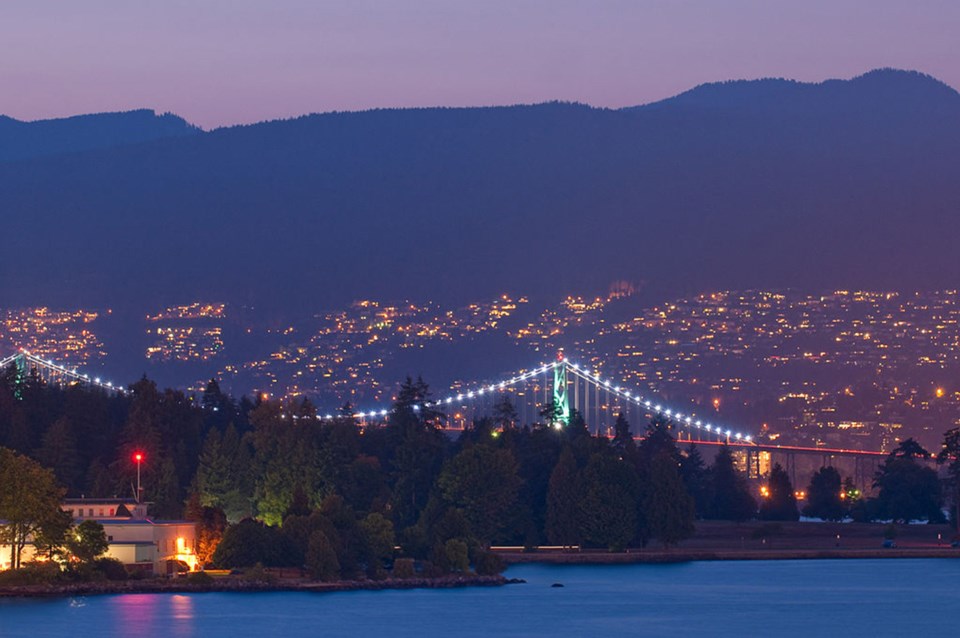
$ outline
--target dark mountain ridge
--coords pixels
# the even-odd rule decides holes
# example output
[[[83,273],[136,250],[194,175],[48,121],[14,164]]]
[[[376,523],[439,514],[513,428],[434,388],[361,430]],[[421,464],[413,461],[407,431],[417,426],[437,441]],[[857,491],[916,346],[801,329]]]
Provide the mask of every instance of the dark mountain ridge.
[[[953,258],[953,238],[960,230],[960,101],[955,91],[920,73],[883,70],[848,80],[811,85],[775,80],[707,85],[655,104],[618,111],[564,103],[488,108],[424,108],[324,114],[161,139],[146,143],[10,162],[0,167],[0,188],[7,230],[16,247],[0,257],[0,291],[7,304],[151,305],[209,297],[286,311],[314,310],[364,297],[435,299],[453,303],[508,291],[549,296],[604,288],[616,278],[642,283],[652,292],[674,294],[713,288],[952,287],[960,280],[960,261]]]
[[[153,110],[141,109],[127,112],[82,115],[65,118],[26,122],[0,115],[0,161],[11,160],[113,147],[165,138],[196,134],[202,131],[178,116],[168,113],[157,115]]]

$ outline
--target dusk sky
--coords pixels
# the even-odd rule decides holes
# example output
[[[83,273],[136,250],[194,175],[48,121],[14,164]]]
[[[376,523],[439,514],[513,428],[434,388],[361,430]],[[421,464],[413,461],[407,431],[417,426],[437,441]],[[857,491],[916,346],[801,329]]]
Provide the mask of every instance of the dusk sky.
[[[706,81],[775,76],[811,81],[850,77],[877,67],[889,66],[924,71],[956,87],[960,86],[957,35],[960,31],[960,2],[949,0],[778,1],[774,0],[488,0],[467,2],[455,0],[165,0],[158,2],[123,0],[12,0],[0,12],[0,113],[27,120],[144,107],[174,112],[206,128],[334,110],[354,110],[388,106],[473,105],[524,103],[558,99],[615,107],[658,100]]]

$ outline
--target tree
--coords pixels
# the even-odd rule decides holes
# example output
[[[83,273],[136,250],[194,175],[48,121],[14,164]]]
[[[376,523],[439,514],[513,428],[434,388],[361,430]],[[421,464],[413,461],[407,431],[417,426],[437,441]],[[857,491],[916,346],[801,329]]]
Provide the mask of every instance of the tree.
[[[67,534],[67,547],[71,555],[83,564],[89,565],[106,553],[109,547],[106,533],[102,524],[93,520],[84,520]]]
[[[710,504],[708,511],[708,517],[714,519],[740,521],[744,521],[753,517],[756,512],[756,503],[751,494],[744,478],[738,471],[735,466],[732,453],[725,443],[717,455],[709,472]]]
[[[258,563],[268,567],[276,567],[293,566],[298,564],[298,551],[291,541],[276,528],[267,526],[260,522],[250,519],[246,519],[227,528],[213,556],[213,563],[219,568],[241,568],[252,567]]]
[[[947,473],[946,486],[950,489],[953,507],[954,524],[960,534],[960,427],[955,427],[945,433],[943,446],[937,457],[937,464],[946,465]]]
[[[648,486],[645,492],[644,505],[646,523],[651,534],[663,543],[665,548],[674,545],[693,534],[695,513],[693,499],[686,490],[674,459],[666,451],[655,458],[650,469]]]
[[[428,386],[419,377],[415,383],[409,376],[400,389],[388,421],[387,432],[390,450],[386,454],[390,459],[394,476],[393,515],[398,527],[406,527],[415,523],[427,501],[442,464],[447,441],[444,435],[437,427],[443,414],[427,404],[430,395]]]
[[[340,566],[335,548],[323,531],[317,530],[311,534],[306,555],[306,564],[314,579],[327,582],[338,580],[340,576]]]
[[[219,508],[201,505],[201,499],[197,493],[193,493],[188,500],[185,515],[185,519],[196,522],[197,532],[196,554],[198,562],[201,568],[212,562],[214,554],[223,537],[227,524],[226,514]]]
[[[917,455],[911,454],[898,454],[899,448],[888,456],[887,460],[879,468],[872,485],[879,490],[874,503],[879,516],[897,521],[908,522],[912,520],[927,519],[930,523],[943,521],[941,485],[935,471],[916,462]]]
[[[841,495],[843,491],[842,481],[839,472],[831,466],[822,468],[812,476],[807,492],[808,503],[803,511],[804,515],[830,521],[840,521],[846,516],[847,508]]]
[[[396,542],[393,525],[389,520],[381,514],[375,512],[369,514],[359,522],[359,527],[363,545],[363,557],[368,567],[368,573],[373,574],[382,562],[390,558],[393,554]]]
[[[496,425],[505,430],[513,427],[516,423],[518,416],[515,406],[507,394],[502,394],[493,407],[493,420]]]
[[[687,491],[694,500],[695,511],[697,518],[706,518],[710,504],[709,499],[709,474],[699,450],[692,443],[687,449],[686,454],[681,458],[680,473]]]
[[[779,464],[775,464],[772,469],[768,480],[767,493],[761,502],[759,513],[760,518],[764,520],[783,521],[799,521],[799,514],[794,489],[786,472]]]
[[[11,545],[11,565],[15,570],[20,567],[22,550],[31,537],[48,525],[60,525],[60,502],[64,492],[57,484],[54,474],[34,461],[5,448],[0,448],[0,542]]]
[[[919,459],[927,459],[931,457],[930,453],[911,437],[901,442],[890,454],[890,458]]]
[[[579,526],[579,510],[580,490],[576,460],[569,445],[564,448],[550,476],[546,515],[546,534],[551,543],[565,547],[570,547],[580,543]]]
[[[58,510],[33,534],[33,544],[37,556],[42,556],[49,560],[53,560],[63,554],[67,541],[67,535],[73,527],[73,518],[69,512],[62,510]]]
[[[520,482],[517,470],[517,463],[511,451],[506,449],[497,449],[484,444],[477,444],[464,449],[447,463],[437,481],[437,485],[446,503],[462,510],[472,531],[481,542],[489,544],[503,527],[506,515],[516,500]]]
[[[47,467],[52,468],[59,482],[67,486],[74,486],[82,474],[80,465],[76,439],[69,419],[65,416],[60,416],[43,435],[40,449],[36,453],[37,459]]]
[[[612,440],[612,446],[618,453],[621,459],[630,460],[632,461],[635,457],[637,449],[631,430],[630,425],[622,413],[619,413],[614,424],[614,436]]]
[[[672,420],[662,414],[658,414],[647,424],[645,437],[637,447],[642,461],[649,467],[655,458],[664,453],[672,457],[676,462],[680,464],[681,456],[671,431],[674,426]]]
[[[469,571],[469,553],[467,544],[462,539],[448,539],[443,547],[444,564],[449,571],[458,572],[465,572]]]
[[[581,503],[581,532],[584,540],[594,545],[606,547],[611,551],[622,551],[635,536],[637,529],[637,479],[635,470],[627,463],[607,453],[598,452],[592,455],[582,474],[583,496]]]

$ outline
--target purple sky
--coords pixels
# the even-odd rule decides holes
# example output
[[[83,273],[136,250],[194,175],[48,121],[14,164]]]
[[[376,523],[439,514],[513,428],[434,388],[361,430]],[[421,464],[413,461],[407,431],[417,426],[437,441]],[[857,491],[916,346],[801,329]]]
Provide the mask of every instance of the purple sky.
[[[654,101],[710,80],[779,76],[814,81],[832,77],[850,77],[881,66],[917,69],[960,88],[960,0],[941,0],[473,0],[4,0],[0,9],[0,112],[23,120],[145,107],[174,112],[206,128],[323,111],[390,106],[506,104],[561,99],[614,107]]]

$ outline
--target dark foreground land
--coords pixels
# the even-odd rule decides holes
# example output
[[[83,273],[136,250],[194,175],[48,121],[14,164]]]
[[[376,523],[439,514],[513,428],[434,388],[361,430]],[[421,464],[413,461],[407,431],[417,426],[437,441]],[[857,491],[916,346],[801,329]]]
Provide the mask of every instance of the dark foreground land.
[[[695,536],[674,547],[665,550],[659,543],[651,542],[646,548],[615,552],[596,550],[576,550],[544,549],[528,552],[513,548],[498,549],[498,553],[509,563],[540,562],[571,564],[603,563],[666,562],[704,560],[766,560],[844,558],[960,558],[960,548],[952,548],[950,544],[956,533],[949,525],[896,525],[892,547],[884,547],[885,536],[891,526],[874,523],[750,522],[738,524],[718,521],[702,521],[697,523]]]
[[[214,578],[209,582],[192,582],[185,578],[87,582],[10,586],[0,587],[0,597],[52,597],[109,594],[144,593],[255,592],[276,591],[326,592],[364,590],[413,589],[429,588],[438,589],[477,586],[499,586],[515,582],[502,576],[459,575],[433,578],[423,578],[319,582],[278,571],[265,580],[255,580],[239,577]]]
[[[509,563],[603,564],[652,563],[716,560],[757,560],[895,558],[960,558],[960,549],[949,546],[956,532],[948,525],[897,525],[892,547],[883,547],[891,526],[883,524],[855,523],[758,522],[738,523],[711,521],[697,523],[696,536],[668,550],[656,543],[622,552],[584,549],[563,550],[554,548],[525,551],[520,548],[494,548]],[[519,582],[502,576],[458,575],[433,578],[422,578],[318,582],[306,579],[296,570],[269,570],[265,579],[228,576],[213,578],[206,582],[193,582],[185,578],[22,585],[0,587],[0,597],[41,597],[136,593],[261,592],[268,591],[335,592],[335,591],[496,586]]]

